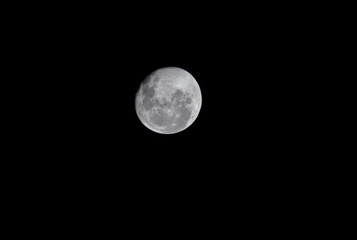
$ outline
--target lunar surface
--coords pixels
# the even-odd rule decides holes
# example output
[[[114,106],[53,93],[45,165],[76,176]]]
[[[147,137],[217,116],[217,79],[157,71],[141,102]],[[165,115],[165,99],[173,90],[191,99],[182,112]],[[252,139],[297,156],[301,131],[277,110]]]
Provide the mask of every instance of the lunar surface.
[[[146,127],[155,132],[163,134],[173,134],[182,131],[191,125],[196,119],[200,110],[202,102],[201,90],[198,84],[192,75],[183,69],[175,67],[169,67],[156,70],[147,76],[141,84],[137,93],[135,101],[136,108],[136,112],[140,120]]]

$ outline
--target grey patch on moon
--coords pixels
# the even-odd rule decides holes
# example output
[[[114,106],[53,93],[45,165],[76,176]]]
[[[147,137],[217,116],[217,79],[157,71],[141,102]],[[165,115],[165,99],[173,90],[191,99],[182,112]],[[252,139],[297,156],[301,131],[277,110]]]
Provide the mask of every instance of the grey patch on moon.
[[[167,126],[171,120],[167,113],[162,109],[159,109],[157,113],[153,114],[151,118],[152,123],[153,123],[158,126]]]
[[[180,129],[182,129],[186,127],[191,115],[191,111],[188,108],[184,107],[179,107],[178,111],[177,109],[178,114],[174,117],[175,119],[166,129],[168,133],[171,133],[176,132]]]
[[[143,104],[144,109],[148,111],[149,110],[154,106],[154,102],[152,101],[155,94],[155,89],[154,87],[150,87],[147,85],[143,87],[143,91],[142,91],[144,96],[142,104]]]
[[[195,79],[185,70],[178,68],[171,67],[157,70],[150,74],[143,82],[140,87],[139,91],[136,96],[136,111],[139,118],[144,125],[155,132],[166,134],[170,134],[179,132],[190,126],[196,119],[200,110],[202,99],[200,89]]]
[[[186,104],[191,104],[192,103],[192,99],[189,97],[187,97],[186,100]]]
[[[180,99],[183,95],[183,91],[179,89],[177,90],[176,90],[172,96],[171,100],[176,100],[174,99],[180,100]]]

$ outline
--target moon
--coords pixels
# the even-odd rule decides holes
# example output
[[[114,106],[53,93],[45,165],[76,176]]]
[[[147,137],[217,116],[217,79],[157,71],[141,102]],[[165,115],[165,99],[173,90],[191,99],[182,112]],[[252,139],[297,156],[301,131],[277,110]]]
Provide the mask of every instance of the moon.
[[[196,80],[190,73],[183,69],[176,67],[168,67],[158,69],[147,76],[140,85],[135,98],[135,102],[136,112],[140,120],[146,127],[155,132],[163,134],[172,134],[180,132],[189,127],[196,119],[200,111],[202,103],[202,97],[200,88]]]

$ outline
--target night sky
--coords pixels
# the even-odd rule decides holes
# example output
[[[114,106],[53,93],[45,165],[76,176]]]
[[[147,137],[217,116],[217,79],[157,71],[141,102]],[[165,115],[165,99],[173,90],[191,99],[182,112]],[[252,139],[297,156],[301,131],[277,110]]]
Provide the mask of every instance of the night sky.
[[[39,155],[33,166],[47,176],[50,188],[61,187],[80,197],[94,192],[93,198],[104,197],[110,206],[117,201],[125,201],[124,206],[135,205],[135,211],[148,211],[141,201],[145,201],[147,206],[161,206],[179,201],[175,211],[185,211],[185,204],[203,216],[209,217],[209,208],[217,215],[220,209],[231,212],[237,204],[242,207],[242,212],[255,211],[272,211],[262,206],[273,206],[287,203],[299,181],[299,170],[307,167],[302,149],[307,147],[304,127],[310,119],[300,114],[305,95],[300,90],[308,86],[309,79],[305,43],[306,39],[299,35],[298,23],[290,15],[294,14],[293,10],[279,11],[271,5],[268,12],[266,6],[252,6],[195,8],[180,6],[171,11],[143,12],[124,15],[128,10],[118,7],[92,7],[88,10],[59,11],[56,18],[53,11],[46,13],[54,19],[31,25],[26,36],[29,40],[28,54],[25,60],[34,63],[27,73],[33,76],[33,83],[27,83],[37,90],[33,97],[37,103],[27,115],[29,133],[24,141],[32,142],[28,151]],[[177,134],[163,135],[151,131],[140,122],[135,111],[135,95],[142,80],[154,70],[168,66],[180,67],[191,73],[199,84],[202,94],[202,107],[197,119],[189,128]]]
[[[302,83],[297,55],[301,49],[289,30],[293,25],[274,20],[266,21],[267,15],[257,14],[261,17],[252,17],[251,13],[235,18],[228,14],[219,20],[189,17],[185,20],[165,17],[166,21],[154,18],[149,21],[127,22],[116,15],[102,15],[101,22],[96,18],[86,24],[82,19],[78,25],[71,23],[71,27],[54,39],[54,44],[49,46],[48,56],[58,56],[55,63],[46,63],[52,66],[46,68],[49,76],[53,77],[50,84],[54,92],[60,96],[56,103],[61,113],[56,123],[64,122],[58,125],[64,144],[68,141],[76,145],[81,153],[91,158],[106,156],[113,160],[112,164],[131,164],[132,160],[149,168],[151,163],[172,165],[172,170],[180,172],[185,169],[197,169],[211,162],[211,170],[223,168],[232,171],[234,165],[250,164],[248,159],[254,159],[266,167],[266,158],[280,159],[288,147],[291,134],[299,129],[293,109],[298,100],[294,98],[296,91]],[[160,67],[175,66],[185,69],[195,77],[201,88],[203,101],[201,111],[195,122],[186,130],[178,134],[166,136],[152,132],[142,125],[135,113],[135,94],[141,81],[150,73]],[[154,167],[152,171],[164,171],[161,167]]]

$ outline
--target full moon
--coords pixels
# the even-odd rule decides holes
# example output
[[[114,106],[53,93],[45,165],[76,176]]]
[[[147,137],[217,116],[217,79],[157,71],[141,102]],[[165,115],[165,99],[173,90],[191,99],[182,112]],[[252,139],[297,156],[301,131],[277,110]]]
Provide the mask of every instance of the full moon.
[[[190,126],[196,119],[201,108],[202,101],[201,90],[196,80],[190,73],[183,69],[175,67],[167,67],[156,70],[147,76],[140,85],[135,100],[136,112],[140,120],[146,127],[155,132],[163,134],[173,134],[184,130]]]

